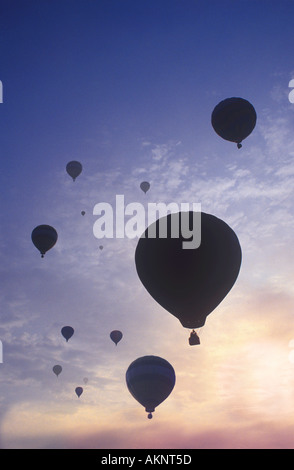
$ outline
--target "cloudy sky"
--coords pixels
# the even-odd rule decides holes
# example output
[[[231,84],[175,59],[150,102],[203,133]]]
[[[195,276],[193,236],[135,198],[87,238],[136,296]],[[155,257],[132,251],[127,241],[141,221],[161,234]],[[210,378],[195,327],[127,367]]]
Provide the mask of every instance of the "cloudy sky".
[[[294,76],[293,43],[294,2],[285,0],[2,0],[0,5],[1,55],[0,79],[3,85],[3,101],[0,105],[1,133],[1,283],[0,336],[3,347],[3,362],[0,366],[0,446],[5,449],[29,448],[34,449],[119,449],[294,448],[294,322],[293,253],[294,104],[289,101],[289,82]],[[146,209],[149,202],[201,203],[202,210],[221,218],[233,228],[239,238],[243,258],[239,277],[231,292],[209,317],[200,332],[201,345],[192,347],[188,343],[189,331],[150,297],[137,276],[134,260],[137,239],[117,238],[98,240],[93,233],[95,204],[106,201],[115,209],[116,195],[124,195],[125,203],[140,202]],[[171,395],[156,410],[150,421],[142,407],[129,393],[125,383],[125,371],[134,359],[149,354],[161,356],[173,364],[177,382]],[[257,112],[257,125],[241,149],[217,136],[210,123],[211,112],[218,102],[234,95],[250,100]],[[54,226],[58,233],[58,243],[42,258],[30,240],[33,227],[44,223]],[[83,173],[73,182],[64,169],[70,160],[81,161]],[[59,330],[65,325],[74,326],[75,335],[66,343]],[[108,336],[113,329],[122,330],[124,337],[116,347]],[[146,196],[139,187],[143,179],[152,185]],[[51,370],[56,363],[64,368],[58,379]],[[77,386],[85,387],[80,399],[74,391]]]

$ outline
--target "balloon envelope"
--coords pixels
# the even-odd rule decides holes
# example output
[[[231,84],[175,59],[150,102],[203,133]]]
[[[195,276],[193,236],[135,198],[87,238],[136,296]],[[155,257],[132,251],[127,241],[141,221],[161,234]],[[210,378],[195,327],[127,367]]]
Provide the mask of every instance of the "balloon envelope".
[[[212,125],[216,133],[224,139],[238,144],[238,148],[242,147],[241,143],[245,138],[251,134],[256,124],[256,118],[257,120],[256,112],[252,104],[248,101],[242,98],[231,97],[222,101],[213,109],[211,120]]]
[[[58,376],[61,372],[62,371],[62,367],[60,365],[57,365],[53,366],[53,371],[56,375],[58,378]]]
[[[160,357],[151,355],[138,358],[130,364],[126,372],[126,381],[128,389],[132,395],[145,409],[149,413],[148,418],[152,417],[152,413],[158,405],[164,401],[171,393],[174,387],[176,378],[174,369],[168,361]]]
[[[146,181],[143,181],[140,185],[140,187],[145,194],[146,194],[146,193],[150,188],[150,183]]]
[[[79,398],[80,396],[83,392],[83,388],[82,387],[78,387],[75,389],[75,393],[76,393]]]
[[[113,330],[110,334],[110,337],[113,342],[117,345],[117,343],[121,340],[123,335],[121,331],[117,330]]]
[[[66,170],[68,174],[72,177],[73,181],[79,176],[82,171],[82,166],[80,162],[76,161],[70,161],[66,166]]]
[[[183,326],[189,328],[198,328],[204,325],[207,315],[213,311],[228,293],[234,284],[238,276],[241,264],[241,248],[237,237],[233,230],[222,220],[212,215],[204,213],[195,213],[191,211],[185,213],[171,214],[154,222],[150,227],[157,230],[155,238],[148,238],[148,227],[139,240],[136,248],[135,257],[136,268],[139,278],[151,296],[164,308],[179,319]],[[183,241],[189,240],[182,235],[184,219],[182,214],[186,214],[185,221],[189,217],[190,227],[193,226],[194,214],[201,214],[201,242],[199,247],[194,249],[183,249]],[[159,224],[167,224],[167,236],[162,238],[158,230]],[[179,228],[179,237],[171,238],[172,229],[177,223]]]
[[[66,340],[67,341],[72,337],[74,333],[74,329],[70,326],[65,326],[61,329],[61,333]]]
[[[58,236],[56,231],[52,226],[48,225],[40,225],[36,227],[33,229],[31,236],[32,241],[35,246],[40,252],[43,258],[45,254],[45,253],[54,246],[57,240]]]

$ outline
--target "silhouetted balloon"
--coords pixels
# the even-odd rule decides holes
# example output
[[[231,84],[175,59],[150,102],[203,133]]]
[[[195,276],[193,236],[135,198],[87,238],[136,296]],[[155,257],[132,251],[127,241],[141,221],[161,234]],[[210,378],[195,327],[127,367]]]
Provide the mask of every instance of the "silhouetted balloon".
[[[75,389],[75,393],[76,393],[79,398],[80,396],[83,392],[83,388],[82,387],[78,387]]]
[[[117,345],[117,343],[121,340],[123,335],[121,331],[117,330],[113,330],[110,334],[110,337],[115,344]]]
[[[76,161],[70,161],[66,166],[66,170],[68,174],[72,177],[73,181],[79,176],[82,171],[82,166],[80,162]]]
[[[53,366],[53,371],[56,375],[58,378],[58,376],[61,372],[62,371],[62,367],[60,365],[57,365]]]
[[[81,215],[84,216],[85,215],[85,211],[81,211]]]
[[[140,357],[131,363],[126,372],[126,381],[128,389],[132,395],[141,405],[145,407],[145,411],[149,413],[148,418],[152,418],[152,412],[154,412],[156,407],[168,397],[174,388],[176,378],[174,369],[168,361],[160,357],[159,356],[148,356]]]
[[[88,383],[88,379],[86,376],[83,380],[86,385]]]
[[[140,185],[140,187],[145,194],[146,194],[146,193],[150,188],[150,183],[146,181],[143,181]]]
[[[187,328],[198,328],[204,325],[207,315],[213,311],[230,291],[238,276],[241,264],[241,248],[237,237],[233,230],[222,220],[212,215],[204,213],[191,212],[171,214],[158,220],[148,227],[139,240],[136,248],[135,257],[136,268],[139,278],[152,297],[165,309],[179,319],[183,326]],[[201,243],[198,248],[190,249],[184,249],[182,243],[189,240],[182,235],[185,226],[188,222],[194,234],[199,227],[193,227],[194,217],[201,214]],[[165,238],[159,236],[159,224],[168,226]],[[172,228],[179,227],[179,237],[171,238]],[[148,238],[148,229],[156,229],[155,238]]]
[[[72,337],[74,333],[74,329],[70,326],[65,326],[61,329],[61,333],[68,343],[68,340]]]
[[[52,227],[48,225],[40,225],[36,227],[33,229],[31,236],[32,241],[36,248],[40,251],[41,255],[42,259],[43,258],[46,252],[52,248],[55,244],[57,240],[58,236],[56,230]]]
[[[100,250],[103,250],[103,246],[101,244],[99,247]]]
[[[216,133],[224,139],[233,142],[237,143],[238,148],[242,147],[241,143],[245,138],[251,134],[256,124],[256,118],[257,120],[256,112],[252,104],[247,100],[240,98],[233,97],[221,101],[214,109],[212,113],[211,120],[212,125]]]

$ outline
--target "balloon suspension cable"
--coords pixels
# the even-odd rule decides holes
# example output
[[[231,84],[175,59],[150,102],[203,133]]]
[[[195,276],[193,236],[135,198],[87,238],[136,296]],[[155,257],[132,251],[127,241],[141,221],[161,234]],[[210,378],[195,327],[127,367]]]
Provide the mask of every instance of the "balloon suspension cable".
[[[198,336],[200,336],[200,334],[202,330],[203,326],[201,326],[197,331]],[[193,331],[194,331],[194,330],[193,329]]]

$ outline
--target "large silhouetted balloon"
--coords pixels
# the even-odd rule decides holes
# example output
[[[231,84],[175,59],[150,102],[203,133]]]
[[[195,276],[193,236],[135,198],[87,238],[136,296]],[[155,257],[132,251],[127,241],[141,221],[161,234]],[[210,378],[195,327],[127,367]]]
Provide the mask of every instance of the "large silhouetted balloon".
[[[79,176],[82,171],[82,165],[80,162],[76,161],[70,161],[66,166],[66,170],[70,177],[71,176],[74,182],[78,176]]]
[[[152,412],[154,412],[156,407],[168,397],[174,388],[176,378],[174,369],[169,362],[161,357],[151,355],[138,358],[130,364],[126,372],[126,381],[128,389],[132,395],[141,405],[145,407],[145,411],[149,413],[148,418],[152,418]]]
[[[148,227],[139,240],[136,248],[135,257],[136,268],[139,278],[152,297],[165,309],[179,319],[182,325],[187,328],[198,328],[204,325],[207,317],[219,304],[232,288],[238,276],[242,257],[240,244],[234,231],[222,220],[212,215],[204,213],[198,213],[190,211],[171,214],[158,220]],[[183,248],[183,242],[188,240],[188,233],[184,227],[189,222],[193,235],[190,240],[199,232],[199,220],[201,220],[201,242],[198,248]],[[166,226],[166,237],[160,237],[159,226]],[[171,235],[177,226],[180,235],[172,239]],[[198,214],[197,225],[194,218]],[[147,235],[152,233],[154,238]],[[191,344],[200,344],[195,341]]]
[[[83,388],[81,387],[76,387],[75,392],[76,393],[79,398],[83,392]]]
[[[68,343],[68,340],[72,337],[74,333],[74,329],[70,326],[65,326],[61,329],[61,333],[62,335],[66,340]]]
[[[146,193],[150,188],[150,183],[146,181],[142,181],[144,182],[141,182],[140,187],[142,191],[146,194]]]
[[[53,371],[57,377],[59,377],[57,376],[61,373],[62,369],[62,366],[58,365],[54,365],[56,366],[53,366]]]
[[[233,142],[237,143],[238,148],[242,147],[241,143],[245,138],[251,134],[256,124],[256,118],[257,120],[256,112],[252,104],[248,101],[242,98],[231,97],[222,101],[213,109],[211,120],[212,125],[216,133],[224,139]]]
[[[55,229],[49,225],[40,225],[36,227],[33,229],[31,236],[32,241],[36,248],[40,251],[42,259],[44,257],[45,253],[53,247],[57,241],[58,235]]]
[[[123,335],[121,331],[117,330],[113,330],[110,334],[111,341],[112,340],[115,344],[116,346],[118,342],[122,339]]]

